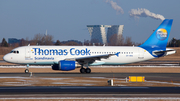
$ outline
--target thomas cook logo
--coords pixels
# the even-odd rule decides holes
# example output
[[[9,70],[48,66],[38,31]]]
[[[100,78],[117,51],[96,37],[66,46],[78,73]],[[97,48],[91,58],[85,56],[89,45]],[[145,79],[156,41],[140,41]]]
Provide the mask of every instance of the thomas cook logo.
[[[156,35],[159,40],[165,40],[166,39],[168,34],[167,35],[167,30],[162,28],[161,28],[157,30]]]

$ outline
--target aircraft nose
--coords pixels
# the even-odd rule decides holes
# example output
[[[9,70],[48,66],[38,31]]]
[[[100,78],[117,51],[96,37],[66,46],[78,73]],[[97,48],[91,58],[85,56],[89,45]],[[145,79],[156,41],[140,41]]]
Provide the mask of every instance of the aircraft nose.
[[[5,54],[3,57],[4,62],[5,60],[6,62],[7,57]]]
[[[8,62],[9,58],[9,55],[7,53],[3,58],[4,61]]]

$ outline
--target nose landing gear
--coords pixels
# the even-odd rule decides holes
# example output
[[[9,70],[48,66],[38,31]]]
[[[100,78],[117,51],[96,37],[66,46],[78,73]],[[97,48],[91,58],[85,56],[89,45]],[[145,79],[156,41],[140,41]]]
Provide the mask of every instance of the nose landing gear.
[[[29,65],[28,63],[26,67],[28,68],[25,69],[25,73],[29,73]]]
[[[27,69],[25,69],[25,73],[29,73],[29,70]]]

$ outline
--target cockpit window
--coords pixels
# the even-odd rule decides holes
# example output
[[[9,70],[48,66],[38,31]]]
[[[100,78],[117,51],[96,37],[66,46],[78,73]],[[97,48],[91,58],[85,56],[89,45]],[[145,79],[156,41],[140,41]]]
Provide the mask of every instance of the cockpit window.
[[[12,53],[19,54],[19,51],[14,51],[14,50],[9,53]]]

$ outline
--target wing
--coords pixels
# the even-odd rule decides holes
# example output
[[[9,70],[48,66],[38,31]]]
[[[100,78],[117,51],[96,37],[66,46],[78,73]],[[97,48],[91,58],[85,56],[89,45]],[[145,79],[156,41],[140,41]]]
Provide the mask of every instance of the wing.
[[[104,59],[110,58],[109,57],[114,55],[119,56],[119,53],[121,52],[119,52],[115,54],[108,54],[100,55],[88,56],[75,58],[64,59],[67,60],[72,60],[76,61],[80,64],[87,64],[95,62],[95,60],[99,60]]]

